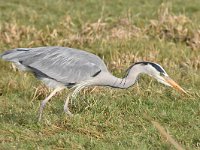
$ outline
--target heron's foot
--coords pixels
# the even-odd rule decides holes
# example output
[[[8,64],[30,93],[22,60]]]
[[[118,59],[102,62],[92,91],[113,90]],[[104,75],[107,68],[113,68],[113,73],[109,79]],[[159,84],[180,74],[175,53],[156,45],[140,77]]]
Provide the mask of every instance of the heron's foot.
[[[64,112],[70,117],[73,117],[73,114],[70,112],[68,107],[66,108],[64,108]]]
[[[70,111],[68,105],[69,107],[69,101],[71,94],[67,96],[64,106],[64,111],[68,116],[72,117],[73,115]]]
[[[38,122],[41,122],[42,114],[39,114],[38,118]]]
[[[46,104],[46,103],[42,101],[40,106],[38,118],[38,122],[40,122],[42,118],[42,116],[43,110]]]

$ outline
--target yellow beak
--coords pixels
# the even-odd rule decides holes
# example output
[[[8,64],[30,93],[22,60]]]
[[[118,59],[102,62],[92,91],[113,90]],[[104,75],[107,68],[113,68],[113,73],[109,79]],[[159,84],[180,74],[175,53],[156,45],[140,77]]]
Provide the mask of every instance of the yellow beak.
[[[185,94],[187,94],[187,92],[182,88],[174,81],[170,78],[168,77],[164,77],[165,81],[169,84],[175,89]]]

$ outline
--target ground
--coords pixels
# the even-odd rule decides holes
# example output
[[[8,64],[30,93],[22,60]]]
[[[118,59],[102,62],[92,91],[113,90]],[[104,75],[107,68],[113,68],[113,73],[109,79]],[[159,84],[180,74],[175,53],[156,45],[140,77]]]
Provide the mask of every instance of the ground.
[[[166,2],[161,0],[139,0],[129,1],[115,0],[111,1],[101,0],[69,1],[61,0],[57,1],[51,0],[42,1],[38,0],[8,0],[0,2],[0,52],[18,47],[59,46],[78,48],[91,52],[101,57],[106,63],[110,71],[118,77],[123,76],[125,71],[132,63],[143,60],[156,62],[163,66],[170,76],[176,81],[187,91],[189,95],[183,95],[174,90],[159,83],[146,75],[142,75],[139,81],[135,86],[125,90],[99,87],[86,89],[82,91],[69,107],[75,116],[71,118],[66,116],[63,111],[64,99],[68,91],[57,94],[47,106],[44,111],[43,122],[37,123],[37,116],[40,103],[49,93],[48,89],[30,73],[19,72],[10,63],[0,60],[0,149],[100,149],[175,149],[174,147],[151,121],[155,121],[161,125],[169,135],[185,149],[200,149],[200,59],[200,30],[199,26],[200,20],[200,0],[175,0]],[[146,119],[148,115],[150,121]]]

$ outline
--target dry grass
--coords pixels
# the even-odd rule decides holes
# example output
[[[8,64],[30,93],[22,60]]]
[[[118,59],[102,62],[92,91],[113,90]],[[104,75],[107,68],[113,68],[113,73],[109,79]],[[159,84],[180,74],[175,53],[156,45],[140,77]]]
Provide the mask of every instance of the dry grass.
[[[150,117],[146,114],[144,114],[144,118],[145,118],[152,123],[159,132],[162,137],[163,135],[164,140],[165,138],[167,143],[168,142],[174,146],[177,150],[184,150],[184,148],[173,138],[172,137],[170,134],[165,131],[164,127],[159,124],[161,123],[159,123],[156,121],[155,121]]]
[[[157,14],[158,14],[158,18],[156,19],[150,20],[150,24],[146,29],[146,31],[148,35],[162,39],[172,40],[175,42],[183,42],[187,45],[194,50],[198,50],[200,47],[200,42],[199,44],[200,39],[199,28],[186,16],[182,14],[178,15],[176,15],[171,12],[170,11],[166,4],[163,3],[160,7]]]
[[[172,40],[175,42],[182,42],[189,46],[193,50],[198,50],[200,47],[200,31],[199,27],[194,24],[188,17],[182,14],[180,15],[176,15],[172,13],[167,5],[163,3],[160,7],[157,13],[157,19],[152,19],[148,22],[151,23],[145,27],[141,28],[136,26],[132,23],[130,19],[126,18],[118,19],[114,25],[110,25],[101,18],[94,22],[90,23],[88,22],[82,25],[81,29],[77,31],[75,28],[75,24],[69,15],[66,16],[61,19],[56,29],[51,28],[47,25],[45,29],[37,30],[33,27],[27,26],[20,26],[15,23],[5,23],[1,25],[0,30],[0,38],[2,39],[2,43],[11,45],[9,47],[19,47],[23,45],[20,41],[25,40],[30,41],[26,44],[30,47],[37,45],[52,45],[52,43],[56,43],[56,45],[82,45],[88,43],[93,43],[99,40],[107,41],[110,40],[120,40],[139,39],[146,38],[144,39],[156,38],[161,39]]]

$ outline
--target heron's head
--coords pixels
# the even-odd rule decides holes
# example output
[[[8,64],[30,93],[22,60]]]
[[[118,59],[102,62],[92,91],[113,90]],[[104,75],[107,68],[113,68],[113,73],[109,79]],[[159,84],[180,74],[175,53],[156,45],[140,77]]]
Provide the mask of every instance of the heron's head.
[[[186,91],[182,88],[174,81],[172,80],[166,72],[159,64],[150,62],[139,62],[134,65],[142,65],[144,69],[144,73],[145,73],[156,79],[157,81],[163,84],[174,88],[175,89],[184,93],[186,93]]]

